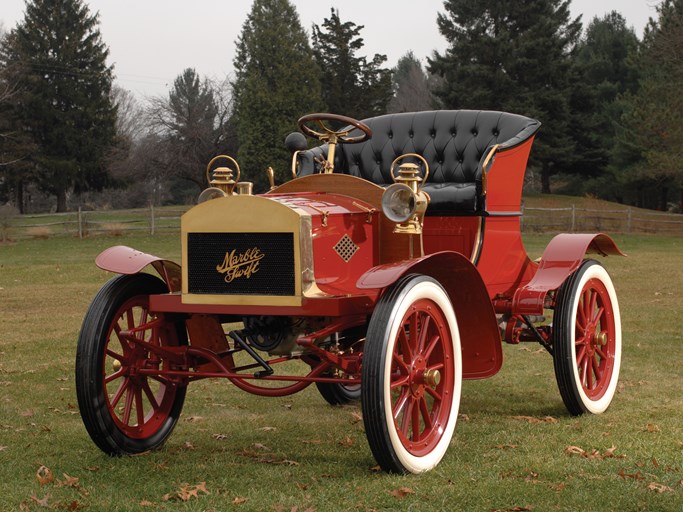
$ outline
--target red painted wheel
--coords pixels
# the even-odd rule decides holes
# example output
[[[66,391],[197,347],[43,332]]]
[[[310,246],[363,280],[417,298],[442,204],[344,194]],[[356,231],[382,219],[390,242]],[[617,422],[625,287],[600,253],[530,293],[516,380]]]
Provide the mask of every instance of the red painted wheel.
[[[400,473],[420,473],[435,467],[447,451],[456,424],[461,391],[462,369],[460,341],[456,318],[448,296],[441,286],[430,277],[412,275],[402,279],[385,292],[378,304],[369,324],[363,357],[361,394],[364,423],[370,447],[377,461],[385,471]]]
[[[563,284],[558,293],[553,325],[554,364],[557,382],[563,400],[569,412],[574,415],[586,413],[598,414],[604,412],[611,403],[616,390],[620,368],[622,347],[620,313],[615,289],[607,272],[599,263],[593,260],[586,260],[572,276]]]
[[[183,323],[171,323],[149,313],[148,295],[167,292],[167,288],[161,280],[146,273],[116,277],[105,284],[93,301],[85,317],[78,342],[76,364],[76,389],[81,415],[87,431],[97,446],[110,455],[134,454],[159,448],[172,432],[183,406],[186,386],[154,372],[170,368],[170,363],[149,349],[149,345],[160,347],[169,347],[188,344]]]

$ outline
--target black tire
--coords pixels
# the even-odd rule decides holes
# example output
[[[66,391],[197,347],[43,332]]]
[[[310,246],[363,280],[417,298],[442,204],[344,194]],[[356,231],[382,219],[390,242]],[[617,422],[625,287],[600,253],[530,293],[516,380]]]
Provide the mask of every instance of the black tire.
[[[329,404],[334,406],[339,405],[345,405],[359,401],[361,397],[361,388],[360,384],[352,385],[346,385],[337,383],[317,382],[316,386],[321,395]]]
[[[580,415],[585,413],[600,414],[608,408],[616,391],[621,361],[622,344],[620,315],[616,292],[608,273],[596,260],[586,260],[563,284],[558,291],[553,321],[553,334],[554,366],[557,384],[565,406],[572,415]]]
[[[380,299],[370,320],[363,354],[361,400],[365,430],[372,453],[383,470],[396,473],[420,473],[432,469],[443,457],[450,443],[457,419],[461,391],[462,367],[459,331],[452,305],[446,292],[433,278],[420,275],[411,275],[403,278],[389,288]]]
[[[154,317],[148,316],[148,295],[168,292],[167,286],[159,279],[147,273],[114,277],[102,287],[91,304],[84,319],[78,341],[75,372],[77,398],[83,422],[90,437],[101,450],[110,455],[135,454],[160,448],[171,433],[181,413],[187,387],[167,379],[142,376],[134,372],[145,362],[147,368],[166,369],[168,362],[156,357],[135,342],[125,341],[120,333],[125,333],[132,327],[139,327]],[[144,329],[133,335],[162,346],[187,345],[187,335],[183,323],[164,322],[155,329]]]

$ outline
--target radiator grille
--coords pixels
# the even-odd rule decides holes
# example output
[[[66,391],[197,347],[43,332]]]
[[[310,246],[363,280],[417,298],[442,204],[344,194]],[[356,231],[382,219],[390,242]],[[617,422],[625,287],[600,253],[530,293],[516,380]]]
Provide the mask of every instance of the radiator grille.
[[[188,233],[188,292],[194,294],[249,295],[290,296],[295,295],[294,233]]]

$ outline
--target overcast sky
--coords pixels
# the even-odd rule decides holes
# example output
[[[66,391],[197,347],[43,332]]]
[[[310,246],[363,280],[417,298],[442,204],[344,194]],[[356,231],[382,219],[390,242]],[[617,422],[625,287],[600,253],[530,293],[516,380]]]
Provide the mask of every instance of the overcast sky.
[[[200,75],[221,78],[231,72],[236,40],[252,4],[251,0],[85,0],[92,11],[100,13],[100,28],[104,42],[108,45],[118,84],[141,97],[166,94],[175,77],[188,67],[194,67]],[[381,53],[388,56],[387,66],[393,67],[401,56],[411,49],[417,58],[423,59],[435,50],[443,51],[447,45],[436,26],[437,12],[443,12],[443,0],[346,0],[339,2],[328,0],[290,0],[296,7],[303,25],[309,32],[313,23],[320,25],[329,14],[332,6],[339,7],[341,21],[350,21],[365,27],[361,33],[365,43],[366,55]],[[649,17],[656,17],[655,7],[660,0],[571,0],[573,16],[582,15],[584,26],[594,17],[616,10],[622,14],[640,37]],[[1,0],[0,21],[7,31],[23,18],[24,0]]]

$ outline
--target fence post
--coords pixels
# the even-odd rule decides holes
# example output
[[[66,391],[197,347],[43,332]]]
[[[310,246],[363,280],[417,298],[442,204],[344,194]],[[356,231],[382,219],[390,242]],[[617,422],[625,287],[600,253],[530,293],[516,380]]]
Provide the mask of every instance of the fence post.
[[[155,233],[155,222],[154,207],[152,202],[150,202],[150,206],[151,226],[151,235],[153,236]]]
[[[629,208],[627,208],[627,233],[631,233],[632,225],[632,210],[629,206]]]
[[[79,239],[82,239],[83,237],[82,215],[82,210],[81,206],[79,206],[78,211],[78,229]]]
[[[572,204],[571,215],[571,232],[573,233],[575,232],[576,218],[576,211],[575,204]]]
[[[521,210],[520,223],[520,231],[523,232],[524,230],[524,203],[522,202],[520,210]]]

